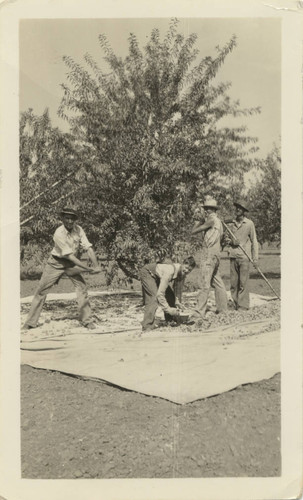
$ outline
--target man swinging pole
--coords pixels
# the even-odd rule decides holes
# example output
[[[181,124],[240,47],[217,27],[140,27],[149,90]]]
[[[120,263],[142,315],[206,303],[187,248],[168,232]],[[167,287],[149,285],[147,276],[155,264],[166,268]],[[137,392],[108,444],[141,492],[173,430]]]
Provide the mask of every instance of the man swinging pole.
[[[88,328],[96,328],[91,319],[91,308],[89,302],[87,288],[86,284],[81,272],[87,271],[93,274],[101,272],[101,268],[98,264],[96,256],[91,244],[88,240],[82,227],[76,224],[77,214],[73,208],[65,207],[60,213],[63,224],[54,232],[54,247],[45,267],[36,292],[32,302],[30,310],[25,323],[22,329],[24,331],[37,327],[39,318],[49,290],[64,274],[68,276],[75,286],[79,311],[79,318],[82,325]],[[78,258],[81,251],[86,251],[94,267],[89,267]]]

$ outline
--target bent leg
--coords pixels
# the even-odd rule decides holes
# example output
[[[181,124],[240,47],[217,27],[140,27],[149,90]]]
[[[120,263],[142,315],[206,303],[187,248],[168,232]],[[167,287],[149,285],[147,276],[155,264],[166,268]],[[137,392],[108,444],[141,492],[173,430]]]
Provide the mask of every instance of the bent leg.
[[[60,278],[64,273],[64,269],[56,269],[52,266],[50,264],[46,264],[37,289],[32,302],[25,324],[33,328],[37,326],[38,322],[43,306],[45,302],[48,291]]]
[[[165,297],[170,307],[175,307],[175,294],[171,287],[169,286],[168,286],[165,293]],[[167,313],[164,313],[165,320],[168,321],[172,321],[174,317]]]
[[[212,258],[207,258],[207,260],[201,263],[200,272],[200,278],[197,299],[197,304],[196,311],[202,318],[205,316],[207,303],[210,290],[211,286],[211,282],[214,268],[214,263]]]
[[[216,308],[218,312],[223,312],[227,310],[227,297],[226,290],[222,277],[221,277],[219,265],[220,265],[220,261],[218,258],[218,263],[214,271],[212,279],[212,286],[214,287],[215,291]]]
[[[238,307],[238,301],[239,281],[239,267],[236,259],[232,258],[231,260],[230,258],[230,287],[231,297],[232,297],[236,310]]]
[[[79,313],[79,320],[84,324],[88,322],[91,316],[91,307],[89,302],[87,286],[85,280],[81,274],[77,274],[73,276],[69,276],[75,288],[77,298]]]
[[[140,272],[140,277],[145,300],[144,316],[142,324],[142,329],[145,330],[152,328],[154,326],[155,318],[156,311],[158,307],[157,298],[156,299],[158,288],[155,278],[154,279],[146,268],[142,268]]]
[[[247,259],[243,259],[239,264],[239,274],[240,272],[239,281],[238,303],[238,307],[241,308],[245,309],[249,309],[249,286],[248,288],[249,280],[249,270],[250,264],[248,260]]]

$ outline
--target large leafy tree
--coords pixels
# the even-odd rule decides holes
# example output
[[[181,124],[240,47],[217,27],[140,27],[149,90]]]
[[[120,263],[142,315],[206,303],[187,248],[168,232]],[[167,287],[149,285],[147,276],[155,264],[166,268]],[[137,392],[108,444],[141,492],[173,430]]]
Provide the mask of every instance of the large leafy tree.
[[[29,243],[38,243],[42,248],[51,242],[51,235],[53,230],[58,224],[58,212],[62,204],[74,201],[79,192],[86,175],[86,171],[88,166],[85,162],[85,148],[70,134],[61,132],[58,128],[53,128],[47,108],[41,116],[34,115],[32,108],[20,115],[20,209],[21,231],[21,243],[24,247]]]
[[[253,186],[249,189],[248,196],[252,208],[253,218],[255,223],[259,241],[262,244],[266,242],[280,244],[281,240],[281,157],[279,148],[275,146],[265,160],[260,160],[258,165],[259,169],[257,179]]]
[[[217,47],[217,56],[199,59],[195,43],[198,35],[192,34],[186,37],[178,32],[178,22],[173,20],[163,40],[157,28],[152,31],[147,45],[141,50],[134,34],[129,35],[129,53],[123,60],[114,54],[106,38],[101,34],[99,39],[104,58],[103,70],[89,54],[85,54],[85,64],[81,65],[68,56],[63,57],[68,69],[68,83],[63,85],[64,94],[58,113],[69,121],[72,134],[80,148],[78,163],[85,172],[85,181],[81,185],[81,195],[75,199],[94,244],[100,246],[130,275],[136,275],[136,268],[159,249],[165,248],[170,255],[182,247],[181,242],[190,240],[188,231],[195,205],[209,194],[218,198],[219,203],[233,198],[243,186],[243,174],[251,168],[256,139],[247,136],[245,126],[223,127],[221,118],[246,116],[259,111],[258,109],[241,109],[238,102],[232,102],[228,95],[229,83],[215,84],[214,80],[225,59],[236,46],[235,36],[222,48]]]

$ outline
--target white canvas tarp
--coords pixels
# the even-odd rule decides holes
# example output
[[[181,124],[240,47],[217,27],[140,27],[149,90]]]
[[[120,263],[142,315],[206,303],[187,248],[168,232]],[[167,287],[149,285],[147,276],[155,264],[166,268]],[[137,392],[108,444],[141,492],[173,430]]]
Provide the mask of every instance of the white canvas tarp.
[[[148,395],[160,397],[181,404],[225,392],[243,384],[254,382],[269,378],[280,371],[280,330],[267,331],[270,320],[261,322],[235,326],[214,331],[200,332],[182,332],[179,328],[171,329],[163,328],[137,337],[139,329],[135,326],[124,332],[112,333],[110,329],[103,328],[103,333],[90,333],[80,328],[61,328],[57,321],[56,332],[48,333],[46,327],[31,331],[22,336],[21,347],[21,362],[35,367],[106,381],[112,384]]]

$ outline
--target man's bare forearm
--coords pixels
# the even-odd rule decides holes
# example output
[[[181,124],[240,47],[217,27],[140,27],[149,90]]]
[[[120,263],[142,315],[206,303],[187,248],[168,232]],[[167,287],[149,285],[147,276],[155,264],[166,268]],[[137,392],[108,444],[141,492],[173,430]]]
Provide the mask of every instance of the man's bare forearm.
[[[67,259],[71,262],[75,264],[77,266],[85,270],[89,271],[91,270],[90,267],[85,264],[78,259],[74,254],[70,254],[65,257]]]
[[[198,233],[202,231],[205,231],[214,225],[210,222],[206,222],[202,224],[201,223],[197,221],[194,226],[192,230],[192,233],[193,235]]]
[[[93,265],[93,267],[98,267],[98,263],[96,255],[92,247],[90,247],[87,251],[88,256],[91,261]]]

